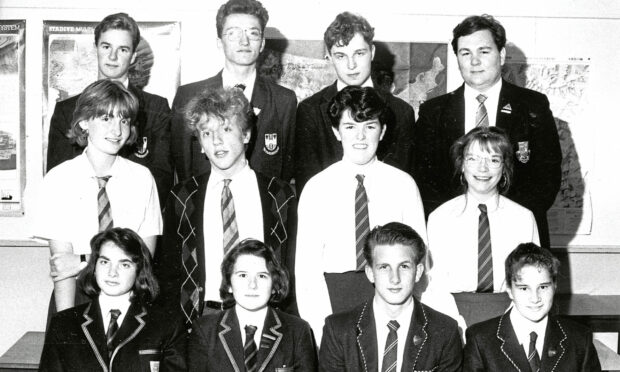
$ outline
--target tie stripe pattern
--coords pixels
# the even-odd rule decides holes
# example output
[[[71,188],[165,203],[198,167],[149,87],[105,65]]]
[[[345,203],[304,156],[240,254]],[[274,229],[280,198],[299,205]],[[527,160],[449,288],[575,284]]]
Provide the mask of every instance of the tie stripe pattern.
[[[224,179],[224,185],[221,196],[221,208],[223,227],[223,239],[224,255],[239,242],[239,234],[236,220],[236,216],[233,197],[229,185],[231,181],[230,179]]]
[[[113,227],[113,222],[111,210],[111,206],[107,195],[106,188],[107,183],[111,176],[107,176],[103,177],[97,177],[98,187],[99,185],[98,198],[98,212],[99,232],[104,231]]]
[[[106,343],[108,351],[109,357],[111,358],[114,349],[113,345],[114,339],[118,330],[118,324],[117,320],[122,312],[117,309],[111,309],[110,312],[110,320],[108,328],[106,334]]]
[[[479,216],[478,239],[478,281],[477,292],[493,292],[493,271],[492,252],[490,231],[490,227],[487,212],[487,208],[485,204],[479,204],[480,215]]]
[[[382,367],[381,372],[392,372],[396,371],[397,365],[397,360],[398,340],[397,331],[400,326],[396,320],[392,320],[388,322],[387,327],[389,328],[389,332],[386,341],[383,357]]]
[[[363,253],[363,250],[366,236],[370,230],[367,194],[363,183],[364,179],[364,175],[357,174],[356,178],[358,182],[355,195],[355,222],[356,244],[356,268],[358,271],[363,270],[366,263]]]
[[[530,366],[531,372],[539,372],[540,368],[540,358],[536,348],[537,332],[530,332],[530,339],[528,357],[528,362]]]
[[[254,337],[257,327],[252,325],[246,325],[245,328],[246,337],[244,347],[244,361],[246,368],[246,372],[253,372],[256,370],[257,352],[257,347],[255,342]]]
[[[489,122],[487,110],[484,104],[484,103],[487,98],[488,97],[482,94],[479,94],[476,98],[479,103],[479,105],[476,114],[476,127],[487,127],[489,126]]]

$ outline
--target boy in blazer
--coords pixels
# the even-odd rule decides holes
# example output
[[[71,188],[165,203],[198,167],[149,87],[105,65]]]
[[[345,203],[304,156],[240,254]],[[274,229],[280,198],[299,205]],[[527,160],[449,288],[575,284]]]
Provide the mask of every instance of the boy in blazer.
[[[423,262],[426,250],[423,240],[411,227],[400,223],[394,222],[373,229],[368,236],[364,248],[364,255],[367,263],[365,271],[368,278],[375,286],[374,298],[350,311],[331,315],[325,321],[319,357],[319,371],[460,371],[462,360],[462,344],[456,321],[421,303],[413,297],[414,287],[422,275],[424,268]]]
[[[216,18],[217,38],[218,48],[224,53],[224,68],[213,77],[179,87],[173,101],[172,132],[171,150],[178,179],[183,180],[209,171],[210,164],[201,153],[201,146],[184,124],[183,110],[188,101],[203,91],[234,87],[240,87],[251,104],[258,119],[247,148],[246,155],[251,167],[267,176],[289,181],[293,175],[293,140],[297,99],[294,92],[258,75],[256,66],[257,60],[265,45],[265,28],[269,18],[268,12],[258,0],[229,0],[219,8]]]
[[[181,317],[149,305],[158,294],[158,286],[153,274],[151,256],[142,239],[132,230],[124,228],[113,228],[95,235],[91,241],[93,253],[85,270],[84,281],[85,292],[92,297],[92,301],[58,313],[53,318],[46,334],[39,371],[152,371],[185,371],[186,334]]]
[[[181,307],[189,324],[206,311],[216,311],[222,308],[219,291],[221,281],[220,264],[225,254],[233,245],[246,238],[258,239],[272,246],[279,260],[286,267],[293,267],[294,249],[288,242],[294,242],[294,228],[296,224],[296,200],[292,188],[288,183],[252,170],[244,152],[257,117],[242,91],[236,87],[204,92],[190,101],[185,111],[187,125],[198,140],[211,166],[209,172],[195,176],[174,186],[165,209],[163,243],[156,253],[156,272],[162,287],[161,299],[176,308]]]
[[[247,239],[229,251],[222,263],[222,281],[220,292],[225,310],[199,318],[194,322],[188,345],[188,364],[190,372],[225,372],[242,371],[315,372],[317,368],[316,348],[310,327],[304,320],[276,309],[280,301],[286,297],[289,286],[287,273],[275,257],[273,250],[259,240]]]
[[[421,105],[414,138],[415,165],[413,175],[420,187],[426,213],[430,214],[437,207],[457,195],[458,178],[451,162],[449,148],[456,140],[478,125],[500,127],[507,133],[515,155],[513,184],[506,196],[534,213],[542,247],[549,247],[549,235],[546,213],[553,203],[560,188],[562,154],[557,130],[547,97],[539,92],[513,85],[501,78],[501,70],[505,60],[506,33],[504,27],[490,15],[468,17],[453,29],[452,45],[464,83],[461,87],[454,91],[428,101]]]
[[[512,309],[499,317],[479,323],[467,329],[464,356],[464,372],[519,371],[556,372],[565,371],[594,372],[601,371],[600,363],[592,341],[592,333],[587,328],[557,316],[549,315],[553,302],[559,265],[559,261],[551,252],[532,243],[525,243],[519,245],[507,258],[505,262],[506,282],[508,286],[508,294],[513,303]]]

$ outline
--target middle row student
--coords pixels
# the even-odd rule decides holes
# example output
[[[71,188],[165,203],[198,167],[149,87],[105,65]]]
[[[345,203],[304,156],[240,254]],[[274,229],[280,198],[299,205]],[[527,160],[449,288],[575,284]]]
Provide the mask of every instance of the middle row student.
[[[362,252],[364,239],[373,226],[395,221],[404,223],[425,235],[426,228],[422,203],[416,183],[408,174],[377,159],[377,150],[381,140],[394,124],[389,108],[382,96],[372,87],[348,86],[335,95],[328,109],[334,136],[341,142],[343,158],[309,180],[302,192],[298,212],[299,219],[295,266],[297,303],[301,317],[309,321],[319,341],[321,327],[326,316],[333,312],[324,273],[342,273],[352,271],[363,271],[365,263]]]
[[[156,256],[158,278],[161,282],[162,300],[176,308],[180,305],[188,323],[205,313],[222,310],[219,288],[221,280],[220,263],[231,247],[246,238],[253,238],[264,242],[273,248],[280,262],[290,266],[289,260],[295,253],[287,249],[293,232],[288,226],[295,226],[296,201],[292,187],[288,183],[253,170],[246,157],[246,148],[257,119],[251,106],[241,89],[229,88],[204,92],[190,101],[185,110],[185,117],[189,128],[198,141],[211,166],[210,172],[195,176],[174,186],[167,204],[164,219],[163,249],[158,249]]]

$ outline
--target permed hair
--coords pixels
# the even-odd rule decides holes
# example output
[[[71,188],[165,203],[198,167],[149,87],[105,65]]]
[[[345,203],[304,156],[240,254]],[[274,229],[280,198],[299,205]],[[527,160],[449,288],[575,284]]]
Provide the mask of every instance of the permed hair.
[[[391,127],[394,119],[392,113],[385,100],[377,90],[371,87],[347,86],[335,95],[330,102],[328,108],[328,112],[331,119],[331,126],[338,130],[343,113],[347,110],[350,110],[350,114],[354,121],[359,122],[364,122],[370,120],[377,119],[382,127]]]
[[[356,33],[359,33],[369,45],[372,45],[374,37],[374,29],[364,17],[348,12],[344,12],[337,15],[334,21],[329,25],[324,34],[324,42],[329,54],[331,54],[331,48],[335,45],[339,47],[348,45],[349,43]]]

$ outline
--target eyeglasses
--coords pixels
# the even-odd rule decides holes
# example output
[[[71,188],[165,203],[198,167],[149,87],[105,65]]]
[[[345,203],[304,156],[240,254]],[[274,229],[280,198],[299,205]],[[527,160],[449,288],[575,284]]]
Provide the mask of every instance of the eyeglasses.
[[[469,167],[476,167],[480,165],[484,161],[489,168],[493,169],[497,169],[501,167],[503,163],[503,159],[502,156],[496,155],[489,157],[483,157],[476,155],[471,155],[469,154],[465,156],[465,164]]]
[[[257,41],[262,40],[262,32],[255,28],[248,29],[244,29],[236,27],[233,27],[228,29],[224,32],[224,36],[230,41],[238,41],[242,39],[244,33],[248,39],[253,41]]]

